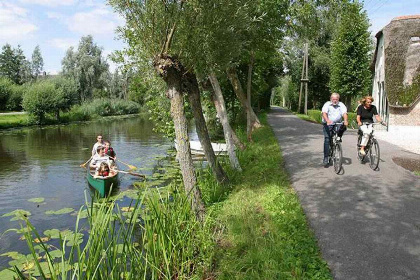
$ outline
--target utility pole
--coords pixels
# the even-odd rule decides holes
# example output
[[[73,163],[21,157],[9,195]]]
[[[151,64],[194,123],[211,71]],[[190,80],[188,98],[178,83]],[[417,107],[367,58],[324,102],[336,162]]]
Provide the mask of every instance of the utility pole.
[[[299,97],[298,111],[300,114],[301,110],[301,103],[303,88],[305,85],[305,96],[304,113],[307,114],[308,92],[308,81],[309,83],[308,74],[308,43],[305,43],[305,49],[302,66],[301,84],[300,88]]]

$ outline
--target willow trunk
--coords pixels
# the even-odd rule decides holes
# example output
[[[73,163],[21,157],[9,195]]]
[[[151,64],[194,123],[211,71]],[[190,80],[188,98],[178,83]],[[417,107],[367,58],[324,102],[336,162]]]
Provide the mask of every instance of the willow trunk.
[[[242,107],[245,111],[248,116],[249,113],[251,124],[253,129],[261,127],[261,124],[258,118],[252,108],[247,101],[247,99],[243,90],[242,86],[240,82],[235,68],[229,68],[227,72],[228,77],[233,87],[235,93],[237,97],[240,102]]]
[[[196,76],[193,72],[189,72],[184,74],[183,80],[183,84],[188,96],[195,121],[196,130],[207,161],[209,164],[217,181],[223,184],[228,182],[228,179],[222,167],[218,162],[212,146],[205,120],[203,113],[202,108],[200,97],[200,91],[197,80]]]
[[[251,55],[250,62],[248,66],[247,88],[247,104],[249,108],[252,108],[251,104],[251,100],[252,80],[252,74],[254,62],[254,54],[252,53]],[[247,135],[248,141],[252,141],[252,130],[251,116],[250,112],[248,112],[247,117]]]
[[[171,106],[170,110],[174,125],[177,144],[177,156],[180,165],[184,186],[186,193],[190,199],[192,208],[195,212],[199,220],[203,219],[205,212],[204,204],[202,200],[201,193],[197,185],[196,173],[195,175],[188,134],[187,123],[185,115],[183,98],[181,88],[183,67],[178,61],[168,56],[161,56],[154,60],[154,64],[155,68],[166,83],[168,88],[166,94],[170,100]]]
[[[235,148],[234,144],[235,142],[234,137],[238,138],[237,137],[235,133],[231,127],[228,120],[227,112],[224,100],[220,86],[217,77],[214,72],[210,72],[209,79],[213,87],[212,98],[214,104],[219,118],[222,125],[227,146],[230,162],[232,167],[240,171],[242,171],[240,164],[235,152]],[[239,139],[236,140],[240,142],[239,143],[238,147],[243,146]]]

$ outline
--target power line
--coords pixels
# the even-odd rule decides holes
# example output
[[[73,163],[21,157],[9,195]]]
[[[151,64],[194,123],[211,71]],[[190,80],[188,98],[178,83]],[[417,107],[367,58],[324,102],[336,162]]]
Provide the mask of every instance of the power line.
[[[383,4],[378,7],[377,8],[377,9],[372,12],[371,15],[375,13],[376,12],[388,2],[390,1],[388,0],[386,0],[382,3]]]
[[[369,7],[366,8],[366,10],[370,10],[371,11],[377,8],[383,4],[382,0],[376,0],[378,1],[374,1],[370,3]]]

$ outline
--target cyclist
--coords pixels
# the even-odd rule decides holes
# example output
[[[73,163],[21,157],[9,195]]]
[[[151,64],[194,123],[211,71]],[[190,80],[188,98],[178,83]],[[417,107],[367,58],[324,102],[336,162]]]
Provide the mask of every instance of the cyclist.
[[[326,168],[329,163],[328,159],[329,153],[329,149],[332,133],[331,133],[335,123],[342,122],[344,117],[344,125],[341,126],[337,134],[339,142],[348,124],[347,107],[341,102],[339,102],[340,95],[337,93],[332,93],[330,97],[330,101],[325,103],[322,108],[322,118],[324,138],[324,156],[323,163]]]
[[[376,106],[371,103],[375,100],[370,96],[366,96],[360,100],[361,105],[357,108],[357,121],[359,128],[363,134],[362,140],[360,144],[360,154],[364,156],[366,153],[364,149],[369,139],[369,136],[372,132],[373,126],[371,125],[373,122],[373,116],[375,116],[377,122],[384,124],[378,114]]]

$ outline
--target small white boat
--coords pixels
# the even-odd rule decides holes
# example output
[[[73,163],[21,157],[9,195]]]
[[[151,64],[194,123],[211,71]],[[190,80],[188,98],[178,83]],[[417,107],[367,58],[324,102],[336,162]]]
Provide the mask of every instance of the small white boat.
[[[191,153],[194,155],[204,155],[204,151],[200,142],[201,141],[195,140],[191,140],[190,143]],[[215,154],[218,155],[227,155],[227,144],[223,143],[211,143],[213,149]],[[175,140],[175,148],[178,149],[177,147],[177,143]]]

